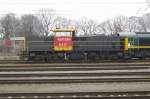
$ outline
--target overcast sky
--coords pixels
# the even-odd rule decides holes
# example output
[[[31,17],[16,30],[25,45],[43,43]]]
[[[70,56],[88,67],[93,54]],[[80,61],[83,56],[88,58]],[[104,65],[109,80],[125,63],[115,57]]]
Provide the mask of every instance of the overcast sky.
[[[146,1],[150,1],[150,0],[0,0],[0,15],[7,14],[5,13],[11,12],[19,14],[30,13],[37,13],[38,10],[42,8],[51,8],[56,10],[58,14],[72,19],[77,19],[81,17],[86,17],[91,18],[96,20],[101,21],[107,18],[111,18],[118,15],[125,15],[129,16],[136,15],[143,15],[141,14],[150,12],[150,7],[148,10]]]

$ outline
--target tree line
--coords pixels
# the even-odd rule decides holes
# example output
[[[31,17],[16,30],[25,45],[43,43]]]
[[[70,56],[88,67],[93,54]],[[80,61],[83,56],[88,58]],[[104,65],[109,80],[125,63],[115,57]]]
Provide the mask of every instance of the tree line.
[[[51,28],[56,27],[61,28],[65,28],[69,26],[75,26],[75,27],[77,31],[77,35],[87,35],[104,34],[108,33],[127,32],[150,32],[150,13],[144,15],[139,17],[135,16],[128,17],[126,16],[118,16],[111,19],[108,19],[102,22],[97,22],[97,20],[89,19],[85,17],[78,20],[73,20],[62,17],[56,14],[56,11],[52,9],[40,9],[37,14],[25,14],[21,16],[17,16],[16,14],[10,13],[9,13],[5,15],[0,18],[0,37],[3,38],[8,39],[11,37],[19,37],[21,36],[30,37],[33,35],[42,36],[47,37],[52,35],[52,33],[50,31]]]

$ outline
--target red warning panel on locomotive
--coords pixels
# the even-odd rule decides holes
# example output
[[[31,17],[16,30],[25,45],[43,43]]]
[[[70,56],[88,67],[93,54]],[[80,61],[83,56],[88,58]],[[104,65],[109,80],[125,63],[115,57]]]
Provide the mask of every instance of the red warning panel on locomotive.
[[[72,37],[55,37],[54,40],[54,50],[57,51],[71,51],[73,47],[73,44]]]

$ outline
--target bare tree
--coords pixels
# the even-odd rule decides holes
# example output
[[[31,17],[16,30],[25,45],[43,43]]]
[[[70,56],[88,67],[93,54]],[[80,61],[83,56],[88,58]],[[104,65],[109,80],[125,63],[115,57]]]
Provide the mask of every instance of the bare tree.
[[[32,15],[25,15],[21,17],[21,31],[24,35],[26,37],[31,37],[33,35],[39,35],[37,36],[42,35],[43,31],[42,27],[41,29],[42,25],[41,22],[39,20],[36,16]]]
[[[98,25],[96,21],[90,19],[84,18],[83,18],[79,20],[76,24],[77,31],[81,34],[79,35],[86,35],[97,34],[98,32]]]
[[[68,26],[72,26],[73,25],[72,20],[68,19],[67,18],[58,16],[56,19],[55,24],[54,23],[55,27],[60,28],[67,28]]]
[[[56,11],[52,9],[41,9],[37,15],[38,16],[32,15],[23,15],[20,20],[20,18],[16,17],[16,15],[11,13],[7,14],[0,19],[0,37],[4,37],[4,38],[8,39],[11,37],[20,36],[24,36],[28,37],[34,35],[38,35],[48,37],[50,34],[50,29],[54,28],[52,27],[62,28],[66,28],[69,26],[75,25],[76,28],[80,36],[81,35],[90,35],[100,33],[110,33],[115,32],[113,33],[122,32],[149,32],[150,30],[150,14],[146,14],[140,17],[132,16],[131,17],[121,16],[114,17],[112,20],[109,19],[99,23],[97,21],[90,19],[84,17],[79,20],[75,22],[72,20],[56,15]]]
[[[49,34],[51,28],[55,26],[56,22],[55,24],[56,20],[56,14],[55,10],[51,9],[42,9],[40,10],[39,11],[39,16],[38,16],[40,20],[42,23],[42,25],[44,32],[45,37],[47,37]]]
[[[139,18],[134,16],[128,18],[127,29],[128,32],[138,32],[139,30],[139,23],[138,25]]]
[[[18,31],[20,23],[19,20],[15,15],[15,14],[10,13],[10,14],[5,15],[1,20],[0,24],[1,22],[1,31],[4,35],[4,38],[7,39],[9,39],[12,35],[14,37],[18,35],[16,34],[20,31]]]
[[[146,14],[147,26],[148,29],[147,29],[150,33],[150,13],[149,13],[147,14]]]
[[[138,22],[140,26],[139,29],[140,32],[147,32],[147,26],[146,21],[144,17],[140,17],[139,20],[139,22]]]
[[[150,14],[144,14],[146,15],[142,15],[144,16],[140,18],[139,23],[144,31],[145,32],[146,32],[150,31]]]
[[[109,20],[107,20],[103,22],[98,25],[100,29],[100,32],[105,34],[106,33],[112,33],[113,31],[113,25],[112,21],[108,19]]]
[[[5,34],[4,28],[3,28],[1,24],[0,25],[0,38],[3,38]]]
[[[119,32],[127,31],[127,24],[128,18],[124,16],[118,16],[114,18],[113,23],[114,32],[116,33]]]

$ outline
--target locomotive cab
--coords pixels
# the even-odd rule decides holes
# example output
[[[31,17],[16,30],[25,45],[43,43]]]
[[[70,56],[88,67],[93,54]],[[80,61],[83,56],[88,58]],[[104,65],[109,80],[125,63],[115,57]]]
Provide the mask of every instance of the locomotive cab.
[[[54,33],[54,44],[53,42],[54,47],[54,51],[61,52],[72,51],[73,47],[73,38],[75,31],[75,29],[55,29],[51,31],[55,32]]]

